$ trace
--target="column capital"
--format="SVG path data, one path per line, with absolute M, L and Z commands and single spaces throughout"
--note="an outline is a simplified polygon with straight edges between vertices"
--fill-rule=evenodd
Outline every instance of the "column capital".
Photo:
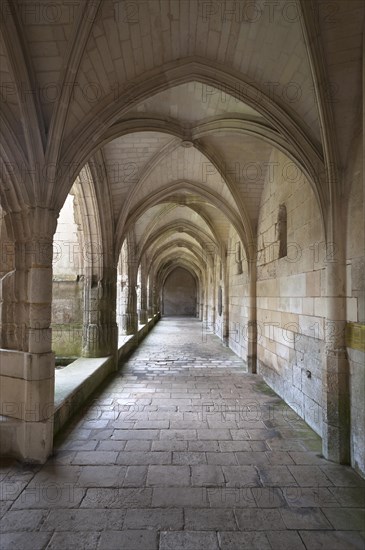
M 9 235 L 14 242 L 20 242 L 24 243 L 36 240 L 43 241 L 53 241 L 53 236 L 57 227 L 58 212 L 52 208 L 40 206 L 30 206 L 18 212 L 10 212 L 6 214 L 5 218 Z

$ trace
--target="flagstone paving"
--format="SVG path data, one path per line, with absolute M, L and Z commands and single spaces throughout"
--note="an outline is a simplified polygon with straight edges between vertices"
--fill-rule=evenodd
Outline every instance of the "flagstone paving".
M 156 326 L 122 368 L 82 412 L 57 443 L 54 456 L 43 466 L 27 466 L 3 463 L 0 473 L 1 484 L 1 549 L 170 550 L 299 549 L 363 550 L 365 525 L 365 482 L 352 468 L 331 463 L 321 457 L 321 439 L 275 394 L 265 385 L 260 376 L 246 374 L 243 362 L 216 337 L 206 332 L 196 319 L 164 318 Z

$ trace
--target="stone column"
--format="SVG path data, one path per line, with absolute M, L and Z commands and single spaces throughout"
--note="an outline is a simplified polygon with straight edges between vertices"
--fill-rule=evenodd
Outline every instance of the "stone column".
M 148 291 L 148 318 L 152 318 L 154 314 L 153 301 L 153 288 L 152 275 L 150 275 L 150 281 Z
M 201 294 L 201 299 L 198 316 L 200 321 L 203 321 L 204 313 L 204 291 L 202 291 Z
M 213 273 L 211 285 L 211 301 L 209 306 L 208 304 L 208 324 L 210 324 L 212 332 L 215 333 L 216 331 L 216 309 L 217 297 L 218 287 L 216 284 L 216 275 L 214 270 L 213 268 Z
M 222 319 L 222 340 L 224 345 L 227 346 L 229 345 L 229 315 L 226 307 L 223 308 Z
M 140 281 L 141 289 L 140 287 L 141 297 L 141 307 L 138 313 L 139 322 L 142 326 L 148 322 L 147 299 L 147 279 L 145 266 L 143 261 L 141 264 L 141 276 Z
M 209 306 L 207 302 L 204 304 L 203 321 L 203 322 L 207 324 L 208 322 L 208 318 Z
M 126 289 L 127 297 L 126 309 L 124 314 L 122 316 L 122 330 L 125 335 L 132 335 L 138 333 L 138 326 L 137 303 L 137 295 L 135 286 L 134 282 L 129 282 Z
M 159 300 L 157 286 L 155 282 L 153 285 L 152 294 L 153 314 L 155 315 L 158 313 L 159 309 Z
M 117 302 L 116 307 L 116 315 L 118 327 L 118 333 L 122 334 L 121 333 L 122 316 L 124 312 L 124 303 L 123 299 L 125 282 L 123 281 L 121 276 L 117 276 L 117 287 L 116 298 Z
M 0 352 L 0 391 L 1 413 L 6 419 L 1 423 L 0 430 L 2 451 L 27 462 L 44 463 L 52 451 L 53 442 L 54 388 L 54 375 L 55 367 L 51 336 L 52 266 L 53 236 L 56 226 L 56 217 L 53 212 L 43 208 L 30 208 L 22 212 L 9 214 L 13 231 L 14 249 L 14 271 L 6 280 L 2 290 L 2 348 Z
M 207 296 L 207 300 L 204 305 L 203 322 L 206 325 L 208 325 L 209 321 L 209 309 L 208 298 Z
M 248 372 L 254 374 L 257 372 L 257 299 L 256 301 L 257 292 L 256 279 L 257 275 L 255 262 L 251 261 L 249 265 L 249 302 L 248 309 L 247 332 L 247 364 Z
M 227 261 L 226 257 L 222 267 L 223 269 L 223 284 L 222 288 L 223 292 L 222 307 L 223 307 L 222 316 L 222 338 L 224 345 L 229 346 L 229 289 L 227 267 Z
M 103 278 L 99 279 L 95 276 L 86 277 L 84 288 L 84 315 L 83 334 L 82 357 L 103 357 L 112 355 L 116 352 L 118 329 L 116 321 L 116 295 L 117 273 L 115 268 L 105 269 Z
M 326 458 L 335 462 L 346 464 L 350 463 L 350 403 L 349 380 L 349 365 L 347 357 L 345 336 L 346 320 L 346 267 L 342 229 L 345 225 L 341 215 L 340 207 L 333 218 L 334 222 L 329 234 L 333 236 L 333 241 L 327 243 L 326 264 L 326 311 L 325 334 L 325 356 L 322 379 L 322 397 L 323 413 L 322 436 L 323 454 Z

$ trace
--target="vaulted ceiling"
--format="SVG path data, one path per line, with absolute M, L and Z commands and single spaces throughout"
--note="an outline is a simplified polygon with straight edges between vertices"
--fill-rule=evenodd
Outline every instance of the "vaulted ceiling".
M 141 0 L 132 3 L 104 0 L 71 3 L 67 0 L 39 0 L 32 10 L 21 0 L 3 0 L 3 22 L 0 43 L 0 75 L 2 82 L 2 123 L 6 136 L 1 148 L 3 161 L 23 162 L 30 171 L 16 194 L 16 205 L 47 204 L 58 210 L 85 162 L 94 165 L 95 186 L 99 187 L 99 208 L 112 214 L 108 222 L 117 254 L 128 231 L 133 231 L 138 249 L 155 258 L 167 253 L 189 256 L 206 245 L 218 246 L 227 239 L 233 226 L 244 244 L 254 241 L 263 186 L 274 148 L 279 149 L 300 167 L 313 185 L 318 185 L 318 198 L 325 205 L 328 190 L 314 175 L 328 161 L 332 129 L 340 163 L 347 159 L 361 101 L 361 48 L 364 7 L 361 0 L 327 2 L 246 0 L 238 2 L 198 2 L 194 0 Z M 6 183 L 0 196 L 4 207 L 13 208 L 15 183 Z M 344 117 L 343 108 L 352 104 L 352 115 Z

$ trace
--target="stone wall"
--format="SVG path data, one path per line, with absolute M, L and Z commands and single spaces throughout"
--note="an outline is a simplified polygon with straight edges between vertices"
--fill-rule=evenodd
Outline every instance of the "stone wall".
M 52 311 L 52 348 L 56 356 L 67 357 L 81 356 L 83 315 L 83 282 L 69 281 L 53 281 L 53 288 Z
M 257 294 L 258 348 L 258 371 L 275 391 L 295 409 L 317 433 L 321 434 L 322 367 L 324 348 L 324 323 L 325 309 L 324 286 L 324 238 L 319 209 L 310 185 L 298 169 L 281 152 L 275 151 L 272 155 L 262 196 L 258 229 Z M 287 250 L 283 257 L 280 239 L 281 225 L 280 213 L 285 205 L 286 211 Z
M 169 316 L 178 316 L 183 315 L 196 316 L 197 294 L 196 282 L 192 275 L 185 269 L 178 267 L 172 271 L 170 275 L 166 279 L 163 290 L 163 314 Z
M 82 281 L 54 281 L 53 286 L 52 322 L 52 323 L 61 325 L 74 324 L 82 324 L 83 320 L 83 288 L 84 286 Z

